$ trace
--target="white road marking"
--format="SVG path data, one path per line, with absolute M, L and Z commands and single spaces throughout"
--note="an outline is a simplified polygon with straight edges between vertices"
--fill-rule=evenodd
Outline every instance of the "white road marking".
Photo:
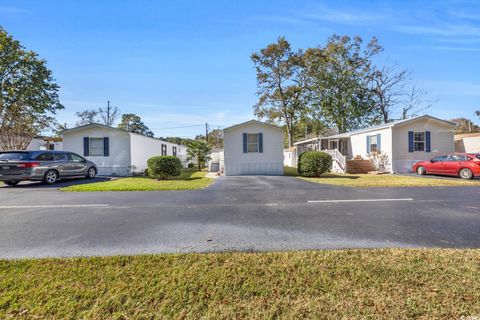
M 414 199 L 412 198 L 398 198 L 396 199 L 356 199 L 336 200 L 316 200 L 306 201 L 309 203 L 339 203 L 358 202 L 384 202 L 403 201 L 414 201 Z
M 29 205 L 9 206 L 0 206 L 0 209 L 19 209 L 38 208 L 72 208 L 93 207 L 108 207 L 111 205 L 105 204 L 89 204 L 85 205 Z

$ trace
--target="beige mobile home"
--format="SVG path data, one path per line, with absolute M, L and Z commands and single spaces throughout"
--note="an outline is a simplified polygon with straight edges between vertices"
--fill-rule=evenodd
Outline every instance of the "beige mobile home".
M 334 160 L 334 171 L 349 172 L 349 165 L 352 169 L 356 163 L 354 159 L 362 159 L 367 162 L 373 159 L 373 154 L 384 154 L 386 158 L 384 170 L 390 172 L 411 172 L 411 166 L 416 162 L 429 159 L 437 155 L 450 153 L 454 152 L 454 134 L 455 124 L 451 122 L 427 115 L 396 121 L 351 132 L 325 137 L 320 137 L 295 143 L 299 154 L 308 150 L 320 150 L 330 153 Z M 374 167 L 370 165 L 371 170 Z

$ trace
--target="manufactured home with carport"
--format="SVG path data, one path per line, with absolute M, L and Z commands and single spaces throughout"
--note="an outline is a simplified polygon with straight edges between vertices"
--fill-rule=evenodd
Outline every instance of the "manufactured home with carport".
M 69 129 L 63 131 L 63 147 L 65 151 L 69 151 L 77 153 L 83 156 L 97 165 L 99 171 L 98 175 L 110 175 L 127 176 L 136 172 L 143 172 L 147 167 L 147 160 L 151 157 L 161 155 L 177 156 L 186 167 L 186 147 L 146 136 L 121 129 L 110 127 L 100 124 L 89 124 Z
M 224 174 L 227 176 L 250 175 L 283 175 L 283 128 L 255 120 L 250 121 L 229 127 L 224 129 L 224 165 L 225 169 Z
M 455 124 L 451 122 L 430 116 L 425 115 L 408 119 L 395 121 L 380 125 L 345 133 L 324 137 L 315 138 L 295 143 L 299 154 L 308 150 L 322 150 L 332 155 L 335 171 L 349 172 L 349 168 L 358 169 L 357 163 L 369 164 L 369 170 L 373 170 L 372 161 L 376 153 L 386 156 L 383 170 L 390 172 L 411 172 L 413 163 L 420 161 L 428 160 L 437 155 L 454 153 L 454 136 Z

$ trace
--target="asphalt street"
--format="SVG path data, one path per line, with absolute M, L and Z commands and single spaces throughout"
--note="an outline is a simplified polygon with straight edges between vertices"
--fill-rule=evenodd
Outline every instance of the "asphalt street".
M 206 189 L 195 191 L 71 193 L 57 190 L 62 185 L 86 182 L 64 182 L 55 187 L 32 183 L 13 188 L 0 187 L 0 258 L 108 255 L 171 252 L 251 251 L 303 249 L 378 247 L 480 247 L 480 187 L 402 188 L 349 188 L 311 183 L 292 177 L 246 177 L 222 177 Z

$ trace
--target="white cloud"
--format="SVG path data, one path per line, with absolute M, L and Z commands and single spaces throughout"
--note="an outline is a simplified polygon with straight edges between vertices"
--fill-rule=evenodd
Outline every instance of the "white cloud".
M 431 48 L 435 50 L 457 51 L 462 52 L 476 52 L 480 51 L 480 48 L 468 47 L 464 47 L 454 46 L 456 47 L 448 46 L 433 46 L 429 48 Z
M 14 7 L 10 7 L 0 6 L 0 13 L 11 14 L 27 14 L 32 12 L 21 8 Z
M 452 24 L 444 24 L 446 25 L 434 26 L 406 25 L 399 25 L 394 27 L 395 30 L 404 33 L 416 35 L 426 35 L 449 36 L 478 36 L 480 33 L 480 28 L 470 25 L 462 24 L 464 25 Z
M 480 83 L 478 82 L 465 81 L 447 80 L 419 80 L 420 85 L 428 91 L 434 93 L 438 95 L 444 95 L 460 97 L 470 96 L 471 97 L 480 97 Z
M 335 23 L 349 25 L 362 25 L 376 23 L 385 19 L 386 12 L 378 12 L 356 11 L 349 9 L 334 9 L 325 5 L 321 5 L 313 8 L 307 12 L 304 17 L 316 20 L 320 20 Z

